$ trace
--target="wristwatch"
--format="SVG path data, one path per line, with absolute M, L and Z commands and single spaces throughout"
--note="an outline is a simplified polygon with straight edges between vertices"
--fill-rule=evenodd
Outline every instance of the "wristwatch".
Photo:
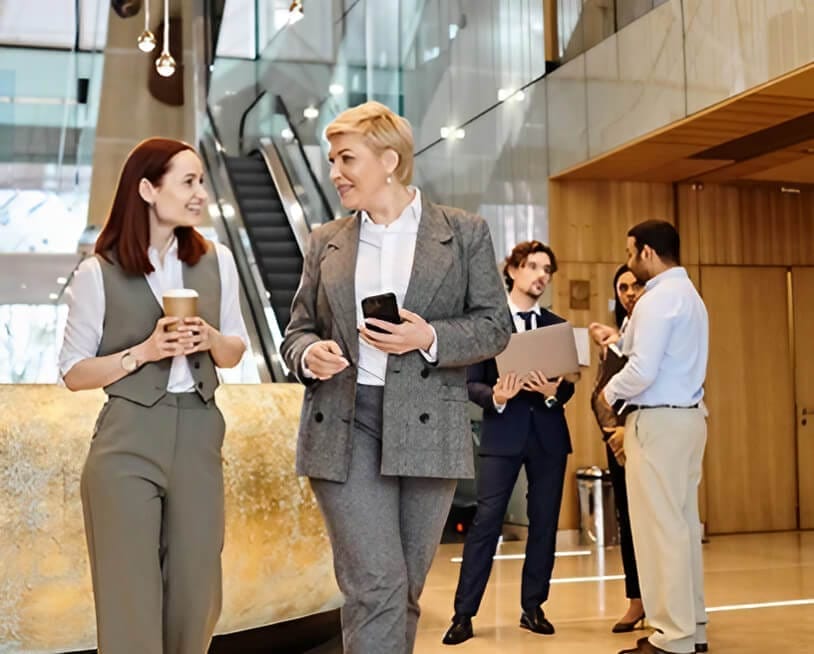
M 551 397 L 546 397 L 544 402 L 545 402 L 546 407 L 551 408 L 552 408 L 557 405 L 558 401 L 556 396 L 549 396 Z
M 129 349 L 122 354 L 120 361 L 121 366 L 127 373 L 131 373 L 136 371 L 139 366 L 137 359 L 133 355 Z

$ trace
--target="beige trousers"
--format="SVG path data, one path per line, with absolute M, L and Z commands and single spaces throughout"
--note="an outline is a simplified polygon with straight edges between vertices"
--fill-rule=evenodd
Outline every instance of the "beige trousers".
M 625 437 L 626 473 L 631 524 L 639 572 L 642 598 L 648 621 L 656 631 L 649 639 L 653 645 L 667 651 L 681 654 L 694 652 L 695 642 L 706 642 L 707 615 L 705 611 L 700 521 L 698 511 L 698 486 L 701 480 L 703 455 L 706 442 L 706 419 L 703 409 L 681 409 L 659 408 L 636 411 L 627 417 Z
M 197 394 L 170 394 L 149 409 L 121 398 L 112 397 L 101 411 L 81 480 L 81 493 L 92 575 L 97 624 L 99 654 L 206 654 L 221 608 L 221 554 L 224 532 L 224 496 L 221 451 L 225 423 L 213 400 L 205 404 Z

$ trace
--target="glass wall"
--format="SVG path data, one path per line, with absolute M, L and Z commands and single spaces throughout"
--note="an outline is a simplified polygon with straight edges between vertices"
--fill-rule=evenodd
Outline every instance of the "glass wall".
M 559 57 L 561 62 L 568 61 L 588 50 L 653 9 L 670 0 L 557 0 L 558 35 Z

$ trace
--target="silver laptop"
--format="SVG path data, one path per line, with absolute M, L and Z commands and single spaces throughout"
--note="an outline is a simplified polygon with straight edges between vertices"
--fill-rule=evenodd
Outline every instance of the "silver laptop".
M 550 380 L 567 374 L 579 372 L 579 362 L 573 327 L 570 323 L 564 322 L 519 333 L 513 333 L 506 349 L 496 357 L 499 375 L 503 376 L 511 371 L 523 376 L 532 371 L 539 370 Z

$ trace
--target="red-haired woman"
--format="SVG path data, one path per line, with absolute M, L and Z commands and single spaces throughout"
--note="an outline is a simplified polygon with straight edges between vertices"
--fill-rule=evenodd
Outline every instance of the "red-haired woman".
M 218 367 L 233 367 L 240 361 L 248 340 L 240 311 L 236 268 L 230 250 L 205 240 L 196 230 L 208 206 L 201 162 L 192 146 L 172 139 L 153 138 L 142 142 L 131 152 L 123 168 L 110 213 L 95 245 L 96 256 L 82 262 L 70 286 L 69 312 L 59 366 L 64 383 L 71 391 L 103 387 L 108 398 L 98 417 L 80 485 L 94 591 L 99 650 L 105 654 L 203 654 L 207 650 L 221 607 L 221 554 L 224 526 L 224 499 L 221 450 L 226 425 L 214 401 Z M 191 287 L 198 292 L 198 318 L 163 316 L 161 301 L 165 290 Z

